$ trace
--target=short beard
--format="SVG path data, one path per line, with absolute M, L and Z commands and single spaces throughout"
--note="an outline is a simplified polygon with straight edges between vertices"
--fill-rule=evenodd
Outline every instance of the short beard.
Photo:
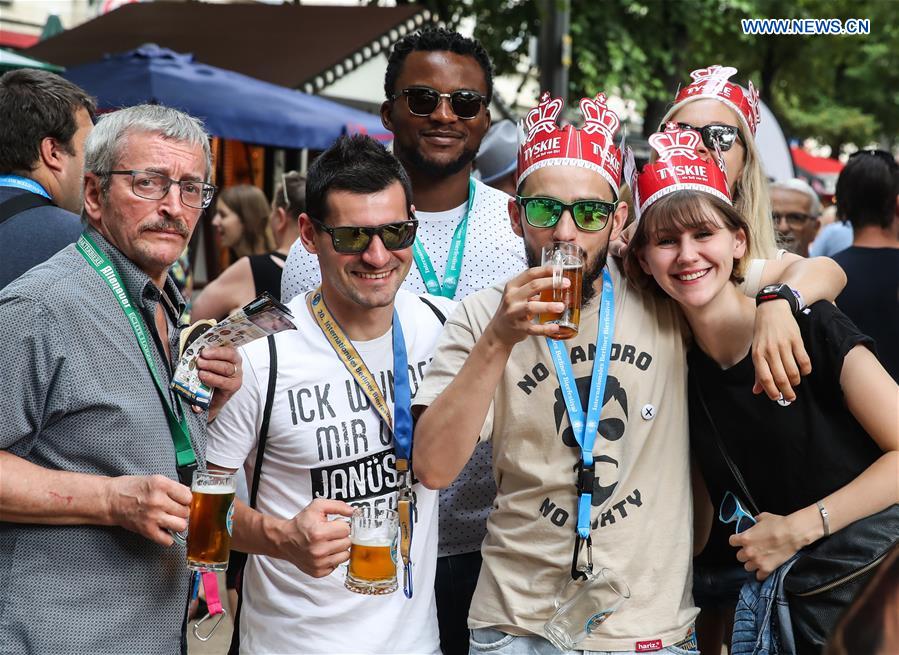
M 596 295 L 595 283 L 601 276 L 607 261 L 608 244 L 599 251 L 592 263 L 588 260 L 586 263 L 582 280 L 582 306 L 586 306 Z M 525 246 L 526 256 L 529 268 L 541 266 L 540 253 L 536 252 L 525 238 Z
M 418 149 L 411 149 L 407 152 L 403 153 L 403 157 L 408 165 L 408 167 L 424 176 L 432 178 L 443 178 L 448 177 L 457 173 L 468 167 L 477 155 L 477 149 L 465 149 L 456 160 L 443 164 L 435 162 L 424 157 Z

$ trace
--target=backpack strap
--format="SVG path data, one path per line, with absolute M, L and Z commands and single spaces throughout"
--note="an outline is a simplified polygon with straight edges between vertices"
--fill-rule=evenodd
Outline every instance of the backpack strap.
M 268 435 L 277 379 L 277 352 L 274 335 L 268 335 L 270 362 L 268 383 L 262 421 L 260 430 L 254 469 L 254 478 L 252 482 L 249 501 L 249 506 L 255 508 L 265 449 Z
M 0 204 L 0 224 L 12 217 L 27 210 L 43 206 L 52 206 L 53 204 L 50 200 L 38 194 L 27 192 L 26 193 L 18 194 L 11 198 Z
M 418 296 L 419 300 L 429 307 L 431 309 L 442 325 L 445 325 L 446 321 L 446 317 L 443 313 L 438 307 L 428 300 L 423 296 Z

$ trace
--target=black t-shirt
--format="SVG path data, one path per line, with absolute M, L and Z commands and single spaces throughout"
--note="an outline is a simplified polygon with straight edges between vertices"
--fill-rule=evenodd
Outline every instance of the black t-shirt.
M 785 408 L 763 394 L 753 395 L 754 369 L 750 354 L 733 367 L 723 370 L 696 346 L 688 354 L 690 385 L 689 404 L 692 451 L 699 462 L 717 513 L 723 493 L 729 490 L 743 497 L 723 457 L 698 395 L 699 387 L 727 452 L 740 471 L 760 511 L 786 515 L 811 504 L 850 482 L 882 454 L 880 449 L 847 409 L 839 382 L 844 357 L 857 344 L 872 347 L 872 340 L 860 332 L 850 320 L 829 302 L 817 302 L 797 318 L 804 343 L 812 363 L 812 371 L 796 389 L 797 399 Z
M 249 256 L 249 260 L 254 281 L 255 289 L 257 296 L 266 291 L 275 299 L 280 299 L 281 291 L 281 280 L 283 268 L 273 261 L 272 256 L 285 262 L 286 256 L 278 252 L 274 251 L 270 253 Z
M 865 333 L 872 337 L 883 365 L 895 380 L 899 383 L 899 248 L 874 248 L 853 246 L 832 256 L 845 271 L 848 279 L 846 287 L 836 300 L 837 306 Z

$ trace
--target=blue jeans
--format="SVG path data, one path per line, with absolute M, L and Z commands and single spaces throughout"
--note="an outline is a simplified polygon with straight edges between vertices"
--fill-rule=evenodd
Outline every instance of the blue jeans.
M 642 655 L 634 651 L 583 651 L 579 650 L 563 652 L 558 650 L 554 645 L 545 639 L 534 635 L 524 636 L 511 635 L 492 628 L 479 628 L 471 630 L 469 655 L 480 655 L 484 654 L 495 655 Z M 688 650 L 674 646 L 669 646 L 653 652 L 671 655 L 699 655 L 699 650 Z

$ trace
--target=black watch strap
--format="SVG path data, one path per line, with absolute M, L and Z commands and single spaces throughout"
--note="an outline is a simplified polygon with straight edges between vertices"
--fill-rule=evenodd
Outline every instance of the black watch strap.
M 791 288 L 785 284 L 775 284 L 766 286 L 760 290 L 756 297 L 756 304 L 757 306 L 765 302 L 778 299 L 785 299 L 789 304 L 792 314 L 797 314 L 800 310 L 799 301 Z

